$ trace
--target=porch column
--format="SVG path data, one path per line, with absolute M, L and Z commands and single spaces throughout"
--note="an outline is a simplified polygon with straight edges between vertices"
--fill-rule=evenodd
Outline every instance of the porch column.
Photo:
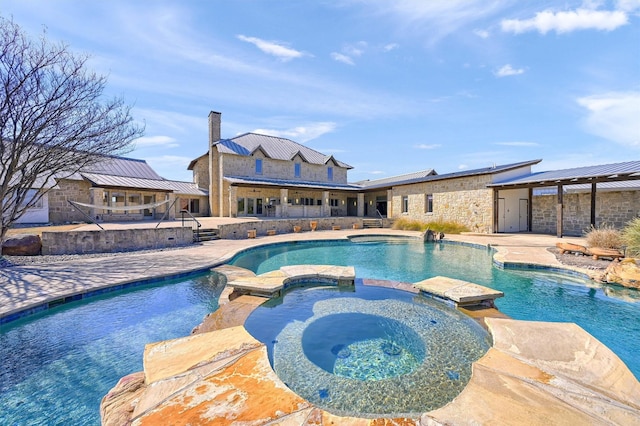
M 557 237 L 562 239 L 563 231 L 563 185 L 559 184 L 557 188 L 557 203 L 556 210 L 557 222 Z
M 387 216 L 388 218 L 392 218 L 394 217 L 393 206 L 393 191 L 391 190 L 387 190 Z
M 329 217 L 330 215 L 330 203 L 329 205 L 330 199 L 330 192 L 328 191 L 323 191 L 322 196 L 323 199 L 322 204 L 322 209 L 321 213 L 322 217 Z
M 238 216 L 238 212 L 237 210 L 238 206 L 237 195 L 237 187 L 233 185 L 232 184 L 229 188 L 229 216 L 232 217 L 236 217 Z
M 357 216 L 360 217 L 364 217 L 365 198 L 365 194 L 363 193 L 358 193 L 357 198 Z
M 281 209 L 281 213 L 282 217 L 288 217 L 288 202 L 289 200 L 288 189 L 284 188 L 286 189 L 280 189 Z

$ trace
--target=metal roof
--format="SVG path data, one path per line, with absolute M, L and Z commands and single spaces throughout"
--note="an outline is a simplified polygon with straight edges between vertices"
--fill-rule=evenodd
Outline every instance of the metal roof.
M 397 181 L 392 178 L 382 184 L 377 185 L 366 182 L 360 182 L 362 189 L 366 189 L 368 190 L 378 188 L 390 187 L 402 185 L 419 183 L 458 178 L 474 176 L 500 173 L 512 170 L 537 164 L 543 160 L 539 159 L 534 160 L 495 166 L 445 174 L 435 174 L 412 178 L 410 179 L 398 179 Z M 403 175 L 398 178 L 401 178 L 409 175 Z M 377 181 L 368 181 L 372 183 Z
M 640 181 L 635 180 L 633 181 L 627 181 L 605 182 L 597 183 L 597 188 L 598 192 L 625 191 L 636 191 L 640 190 Z M 577 185 L 563 185 L 563 193 L 574 193 L 591 192 L 591 184 L 579 184 Z M 537 188 L 533 190 L 533 195 L 552 195 L 557 194 L 557 186 L 549 186 L 547 187 Z
M 609 182 L 631 180 L 636 180 L 640 179 L 640 161 L 626 162 L 566 169 L 547 171 L 535 173 L 522 177 L 493 183 L 488 186 L 494 187 L 532 187 L 555 186 L 559 184 L 567 185 L 576 184 L 588 184 L 596 182 Z
M 159 175 L 143 160 L 120 157 L 104 157 L 104 161 L 101 161 L 82 171 L 90 173 L 104 175 L 119 176 L 133 178 L 149 179 L 158 180 L 164 179 Z
M 271 136 L 252 133 L 246 133 L 230 139 L 222 139 L 212 144 L 218 147 L 219 152 L 229 154 L 248 156 L 260 149 L 269 158 L 288 161 L 293 160 L 298 153 L 306 162 L 314 164 L 326 164 L 332 160 L 340 167 L 351 169 L 354 167 L 337 160 L 332 156 L 323 154 L 305 146 L 285 138 Z
M 381 187 L 391 186 L 400 184 L 403 182 L 414 181 L 417 179 L 421 179 L 433 175 L 437 175 L 437 172 L 433 169 L 428 169 L 421 171 L 395 176 L 384 178 L 372 180 L 367 180 L 356 182 L 354 184 L 362 186 L 363 188 L 370 189 Z
M 166 180 L 167 185 L 172 189 L 174 193 L 181 195 L 208 196 L 208 191 L 200 188 L 198 188 L 196 184 L 191 182 L 175 181 Z
M 350 184 L 336 184 L 311 181 L 289 180 L 279 179 L 257 178 L 238 176 L 225 176 L 224 179 L 232 184 L 241 185 L 253 185 L 272 186 L 298 188 L 320 189 L 327 190 L 343 190 L 360 191 L 363 189 L 359 186 Z
M 83 177 L 92 183 L 93 185 L 103 187 L 116 187 L 142 189 L 158 190 L 160 191 L 173 192 L 173 190 L 166 180 L 146 179 L 130 177 L 116 176 L 88 173 L 82 173 Z

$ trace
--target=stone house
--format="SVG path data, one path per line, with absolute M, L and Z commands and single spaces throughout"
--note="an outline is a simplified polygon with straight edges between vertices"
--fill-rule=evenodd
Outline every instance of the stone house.
M 50 190 L 45 194 L 37 205 L 20 218 L 19 223 L 49 223 L 58 224 L 89 220 L 98 222 L 173 219 L 180 216 L 181 210 L 187 210 L 194 216 L 205 216 L 209 215 L 207 191 L 199 188 L 193 183 L 167 180 L 158 175 L 144 160 L 140 160 L 114 156 L 105 158 L 87 170 L 63 178 L 53 179 L 45 187 Z
M 360 188 L 347 182 L 347 171 L 353 168 L 330 155 L 325 155 L 288 139 L 252 133 L 246 133 L 230 139 L 221 139 L 221 113 L 211 112 L 209 116 L 209 149 L 207 153 L 192 161 L 187 169 L 193 171 L 195 184 L 209 189 L 209 203 L 212 216 L 229 217 L 257 216 L 287 218 L 309 217 L 350 216 L 363 215 L 354 206 L 356 199 L 351 196 Z

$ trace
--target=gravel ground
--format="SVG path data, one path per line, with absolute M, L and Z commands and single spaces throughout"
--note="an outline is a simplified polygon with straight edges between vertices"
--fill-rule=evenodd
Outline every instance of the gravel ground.
M 14 266 L 27 265 L 56 263 L 61 262 L 81 259 L 86 258 L 100 258 L 134 254 L 169 251 L 170 250 L 178 250 L 185 247 L 172 247 L 168 248 L 147 250 L 140 250 L 124 252 L 87 254 L 63 255 L 50 255 L 28 256 L 0 256 L 0 268 L 6 268 Z

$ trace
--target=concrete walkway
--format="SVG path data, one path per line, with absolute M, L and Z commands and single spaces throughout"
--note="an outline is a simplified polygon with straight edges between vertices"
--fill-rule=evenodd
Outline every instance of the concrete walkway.
M 218 240 L 184 248 L 140 253 L 131 252 L 100 257 L 80 257 L 70 260 L 53 263 L 11 267 L 0 270 L 0 324 L 16 318 L 17 313 L 32 309 L 46 309 L 48 304 L 54 305 L 74 297 L 79 299 L 86 293 L 122 284 L 173 276 L 211 268 L 227 261 L 240 250 L 259 245 L 281 242 L 313 240 L 343 239 L 350 235 L 395 235 L 420 236 L 418 232 L 383 229 L 323 231 L 286 234 L 239 240 Z M 494 235 L 446 235 L 446 240 L 493 246 L 498 251 L 495 258 L 498 263 L 522 263 L 564 268 L 546 248 L 554 246 L 558 239 L 554 236 L 527 234 L 498 234 Z M 562 241 L 584 244 L 583 238 L 566 238 Z

